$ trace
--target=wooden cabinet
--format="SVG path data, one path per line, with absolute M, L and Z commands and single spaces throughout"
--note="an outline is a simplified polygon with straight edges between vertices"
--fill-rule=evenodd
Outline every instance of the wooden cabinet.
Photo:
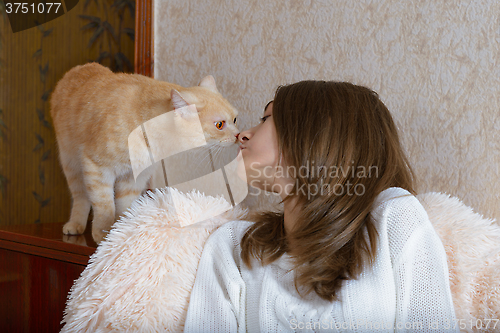
M 90 226 L 82 236 L 63 236 L 62 231 L 63 222 L 51 224 L 37 224 L 10 226 L 0 226 L 0 332 L 16 333 L 21 332 L 59 332 L 62 327 L 60 323 L 63 317 L 67 296 L 75 279 L 79 277 L 88 262 L 90 255 L 96 250 L 96 245 L 90 234 Z

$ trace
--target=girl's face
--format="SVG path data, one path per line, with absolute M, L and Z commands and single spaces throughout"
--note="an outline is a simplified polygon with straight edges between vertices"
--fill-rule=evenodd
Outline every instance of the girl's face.
M 273 103 L 271 102 L 266 108 L 259 124 L 254 127 L 244 131 L 239 134 L 238 139 L 241 143 L 240 147 L 246 174 L 246 180 L 249 185 L 268 191 L 280 193 L 282 187 L 277 185 L 284 181 L 283 177 L 275 177 L 276 167 L 279 162 L 284 168 L 283 161 L 279 159 L 277 136 L 275 126 L 272 115 Z

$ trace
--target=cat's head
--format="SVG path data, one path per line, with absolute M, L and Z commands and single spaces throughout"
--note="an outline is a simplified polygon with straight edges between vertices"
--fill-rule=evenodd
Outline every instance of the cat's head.
M 237 125 L 237 120 L 238 112 L 218 91 L 213 77 L 210 75 L 201 80 L 198 86 L 183 89 L 179 91 L 172 89 L 171 94 L 172 109 L 187 121 L 190 121 L 189 114 L 177 111 L 191 104 L 195 104 L 207 144 L 218 144 L 224 146 L 229 146 L 238 142 L 236 135 L 239 133 Z

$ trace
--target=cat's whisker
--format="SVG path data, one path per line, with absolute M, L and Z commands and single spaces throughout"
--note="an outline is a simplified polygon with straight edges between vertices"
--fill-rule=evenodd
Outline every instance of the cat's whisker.
M 208 163 L 210 162 L 209 160 L 209 156 L 208 154 L 206 155 L 201 159 L 199 164 L 203 166 L 207 166 L 211 165 Z M 207 164 L 204 164 L 205 163 Z
M 215 160 L 219 159 L 222 152 L 222 148 L 223 149 L 220 145 L 214 144 L 213 151 L 213 157 Z

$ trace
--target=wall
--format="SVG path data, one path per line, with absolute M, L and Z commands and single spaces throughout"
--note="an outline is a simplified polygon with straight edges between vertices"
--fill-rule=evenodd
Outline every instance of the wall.
M 276 86 L 305 79 L 344 80 L 367 86 L 377 91 L 393 114 L 401 133 L 403 142 L 420 181 L 418 192 L 439 191 L 457 196 L 476 211 L 490 217 L 500 218 L 500 2 L 496 0 L 425 0 L 412 2 L 407 0 L 313 1 L 309 0 L 279 1 L 256 0 L 251 2 L 226 0 L 210 1 L 169 0 L 155 2 L 155 78 L 184 85 L 195 85 L 205 74 L 213 74 L 223 95 L 239 109 L 243 128 L 255 125 L 264 105 L 271 99 Z

